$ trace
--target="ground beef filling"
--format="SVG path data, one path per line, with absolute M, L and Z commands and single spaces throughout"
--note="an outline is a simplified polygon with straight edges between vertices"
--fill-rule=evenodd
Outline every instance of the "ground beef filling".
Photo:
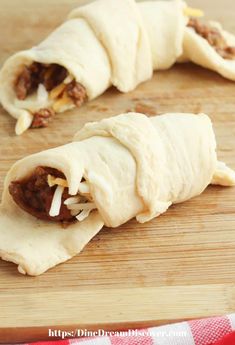
M 51 108 L 46 108 L 44 109 L 40 109 L 38 112 L 34 113 L 34 117 L 31 126 L 31 128 L 36 128 L 47 127 L 52 118 L 55 114 L 54 110 Z
M 73 100 L 74 104 L 78 107 L 80 107 L 83 103 L 87 96 L 86 95 L 86 91 L 84 87 L 79 83 L 78 83 L 74 80 L 66 86 L 65 91 L 69 97 Z
M 59 216 L 54 217 L 50 217 L 49 213 L 56 186 L 49 187 L 47 180 L 49 173 L 55 177 L 65 178 L 64 174 L 53 168 L 41 167 L 37 167 L 31 176 L 23 180 L 11 182 L 9 186 L 9 191 L 15 202 L 18 206 L 33 216 L 40 219 L 44 220 L 66 222 L 71 222 L 77 219 L 71 215 L 70 211 L 64 203 L 65 200 L 70 197 L 68 193 L 68 188 L 65 188 L 62 197 L 62 202 Z
M 24 66 L 21 72 L 16 81 L 15 87 L 15 91 L 18 99 L 25 100 L 27 96 L 33 93 L 37 88 L 39 84 L 43 84 L 48 92 L 50 91 L 62 82 L 67 76 L 67 72 L 65 68 L 59 65 L 55 64 L 46 65 L 35 62 L 29 66 Z
M 229 46 L 227 44 L 224 38 L 218 29 L 207 24 L 202 23 L 201 21 L 195 18 L 191 18 L 189 21 L 188 26 L 194 29 L 196 33 L 208 41 L 208 42 L 216 51 L 219 55 L 225 59 L 231 60 L 235 59 L 235 47 Z
M 24 100 L 30 95 L 37 91 L 39 84 L 43 84 L 48 92 L 52 91 L 64 81 L 68 75 L 67 70 L 63 67 L 57 64 L 52 64 L 48 65 L 35 62 L 29 66 L 24 66 L 22 70 L 15 83 L 15 91 L 16 95 L 19 100 Z M 87 98 L 86 89 L 79 83 L 74 80 L 67 84 L 57 98 L 58 100 L 65 96 L 69 98 L 77 107 L 80 107 Z M 34 119 L 31 126 L 33 128 L 42 127 L 46 127 L 50 121 L 55 112 L 52 107 L 47 109 L 40 109 L 34 114 Z

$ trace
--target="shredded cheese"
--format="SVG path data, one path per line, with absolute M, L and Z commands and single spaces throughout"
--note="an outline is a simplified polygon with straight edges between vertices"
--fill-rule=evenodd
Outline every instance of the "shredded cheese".
M 39 84 L 37 91 L 37 102 L 41 105 L 46 104 L 48 100 L 48 93 L 44 85 L 43 84 Z
M 74 107 L 74 104 L 70 97 L 69 97 L 66 95 L 63 96 L 63 97 L 59 99 L 54 103 L 52 107 L 55 112 L 58 113 L 63 112 L 70 109 Z
M 67 198 L 64 203 L 70 211 L 72 216 L 75 216 L 78 221 L 82 221 L 89 216 L 90 212 L 96 208 L 95 203 L 91 202 L 86 202 L 88 201 L 87 197 L 80 195 L 75 195 L 77 196 Z M 54 217 L 59 215 L 62 201 L 62 196 L 65 188 L 69 186 L 66 180 L 61 178 L 57 178 L 49 174 L 48 175 L 47 180 L 50 187 L 57 185 L 52 201 L 51 207 L 49 213 L 50 217 Z M 80 183 L 80 190 L 83 190 L 84 193 L 89 193 L 89 185 L 85 182 Z
M 204 16 L 204 12 L 200 9 L 190 8 L 191 7 L 188 7 L 184 8 L 184 14 L 189 17 L 202 17 Z
M 52 201 L 50 211 L 49 210 L 49 215 L 52 217 L 58 216 L 59 215 L 62 201 L 62 195 L 65 187 L 57 185 Z
M 50 92 L 50 98 L 54 100 L 55 99 L 62 94 L 65 89 L 66 85 L 63 83 L 61 83 Z
M 68 184 L 66 180 L 61 178 L 57 178 L 49 174 L 47 178 L 48 185 L 51 187 L 53 187 L 55 185 L 63 186 L 64 187 L 68 187 Z
M 88 217 L 91 211 L 91 209 L 89 210 L 83 210 L 80 214 L 76 216 L 76 219 L 81 222 L 82 221 Z
M 20 135 L 26 130 L 30 127 L 33 120 L 33 116 L 30 113 L 25 111 L 18 119 L 16 124 L 15 131 L 17 135 Z
M 65 200 L 64 203 L 66 205 L 70 205 L 80 203 L 78 202 L 82 200 L 79 199 L 82 199 L 78 196 L 74 197 L 71 197 Z
M 64 80 L 63 82 L 64 84 L 68 84 L 72 82 L 74 78 L 73 77 L 72 75 L 68 75 Z
M 72 210 L 70 211 L 71 215 L 75 217 L 76 216 L 81 212 L 76 210 Z
M 70 210 L 76 210 L 78 211 L 91 209 L 97 208 L 96 207 L 94 203 L 87 203 L 89 202 L 85 203 L 75 204 L 67 205 L 67 208 Z
M 29 94 L 25 100 L 23 100 L 15 99 L 14 102 L 15 106 L 21 109 L 27 110 L 31 112 L 32 113 L 36 112 L 40 109 L 46 108 L 51 106 L 51 100 L 49 100 L 49 96 L 47 91 L 44 85 L 43 84 L 39 84 L 37 91 L 30 95 Z

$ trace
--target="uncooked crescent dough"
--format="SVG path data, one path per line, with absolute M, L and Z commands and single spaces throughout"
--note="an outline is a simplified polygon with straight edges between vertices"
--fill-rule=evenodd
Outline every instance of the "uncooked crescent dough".
M 199 35 L 190 27 L 186 27 L 185 29 L 183 45 L 183 61 L 191 61 L 201 66 L 214 71 L 226 78 L 235 81 L 235 59 L 226 59 L 219 55 L 212 45 L 210 45 L 208 41 Z M 217 29 L 226 42 L 228 46 L 235 47 L 235 36 L 232 34 L 224 30 L 218 22 L 211 21 L 207 23 L 212 27 Z M 182 56 L 180 59 L 182 60 Z
M 86 125 L 77 133 L 72 143 L 26 157 L 13 165 L 6 177 L 0 212 L 0 255 L 3 259 L 17 263 L 19 272 L 34 275 L 41 274 L 50 268 L 69 259 L 79 253 L 82 249 L 101 228 L 104 224 L 109 227 L 116 227 L 135 217 L 140 222 L 146 222 L 165 212 L 171 204 L 182 202 L 200 194 L 210 183 L 230 186 L 235 185 L 235 173 L 223 163 L 217 161 L 215 136 L 209 117 L 203 114 L 198 115 L 190 114 L 167 114 L 149 118 L 142 114 L 136 113 L 128 113 Z M 45 221 L 37 219 L 24 211 L 14 202 L 8 188 L 12 181 L 18 181 L 29 177 L 38 166 L 55 168 L 64 174 L 70 196 L 75 196 L 81 193 L 88 193 L 96 209 L 91 212 L 85 220 L 73 223 L 63 230 L 59 222 Z M 82 190 L 83 178 L 86 182 L 86 190 Z M 56 180 L 51 179 L 50 183 Z
M 71 109 L 75 106 L 72 99 L 68 97 L 62 97 L 63 101 L 61 103 L 61 94 L 54 99 L 50 91 L 43 93 L 43 97 L 38 97 L 39 89 L 35 89 L 33 94 L 27 95 L 27 99 L 19 100 L 16 95 L 15 88 L 17 79 L 24 67 L 29 68 L 35 62 L 45 65 L 56 64 L 64 67 L 70 77 L 85 88 L 87 100 L 90 100 L 100 95 L 113 84 L 122 92 L 132 91 L 138 84 L 151 78 L 153 70 L 169 68 L 183 52 L 183 44 L 184 28 L 188 19 L 183 13 L 184 4 L 181 0 L 165 1 L 148 1 L 137 5 L 134 0 L 98 0 L 90 4 L 78 8 L 71 12 L 68 19 L 41 43 L 35 47 L 15 54 L 6 61 L 0 73 L 0 100 L 3 106 L 13 117 L 17 119 L 16 134 L 21 134 L 31 126 L 35 115 L 38 111 L 49 108 L 56 113 Z M 65 86 L 62 82 L 59 86 Z

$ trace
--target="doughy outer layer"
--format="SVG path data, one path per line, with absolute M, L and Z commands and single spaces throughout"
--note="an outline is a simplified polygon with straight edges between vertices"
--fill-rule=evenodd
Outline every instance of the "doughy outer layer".
M 110 63 L 106 53 L 102 45 L 97 39 L 89 25 L 82 19 L 72 19 L 67 21 L 60 26 L 53 32 L 41 43 L 37 46 L 25 51 L 20 52 L 14 55 L 7 60 L 1 70 L 0 75 L 0 99 L 3 106 L 13 117 L 17 119 L 22 115 L 32 121 L 32 116 L 28 110 L 18 108 L 15 104 L 16 96 L 14 86 L 16 79 L 24 65 L 27 66 L 31 65 L 34 61 L 45 64 L 55 63 L 65 67 L 75 78 L 78 82 L 86 88 L 88 99 L 92 99 L 103 93 L 111 84 L 111 72 Z
M 214 48 L 208 42 L 208 41 L 199 35 L 190 27 L 186 27 L 185 29 L 183 45 L 183 53 L 178 61 L 181 62 L 191 61 L 201 66 L 211 70 L 215 71 L 224 77 L 231 80 L 235 81 L 235 60 L 229 60 L 222 57 L 218 54 Z M 224 38 L 228 45 L 234 47 L 235 45 L 235 36 L 232 34 L 224 30 L 220 24 L 220 23 L 212 21 L 214 22 L 209 22 L 210 26 L 217 28 Z
M 0 213 L 0 255 L 3 259 L 15 262 L 20 272 L 32 275 L 38 275 L 59 263 L 67 260 L 78 253 L 103 226 L 116 227 L 135 217 L 140 222 L 146 222 L 166 211 L 171 204 L 181 202 L 200 194 L 210 183 L 225 185 L 235 185 L 235 173 L 225 165 L 217 161 L 215 139 L 210 119 L 206 115 L 180 114 L 169 114 L 149 118 L 142 114 L 134 113 L 129 113 L 85 125 L 77 134 L 74 142 L 60 147 L 29 156 L 15 163 L 6 177 Z M 67 180 L 70 194 L 75 196 L 78 192 L 81 179 L 85 178 L 89 186 L 91 196 L 98 210 L 93 211 L 86 220 L 72 224 L 67 229 L 63 229 L 59 223 L 40 221 L 21 210 L 13 201 L 8 191 L 9 182 L 29 176 L 37 166 L 48 166 L 62 171 Z
M 9 172 L 6 179 L 0 212 L 0 255 L 2 259 L 16 263 L 20 272 L 32 275 L 38 275 L 50 268 L 69 259 L 80 252 L 96 233 L 103 227 L 104 223 L 111 226 L 118 226 L 136 215 L 143 206 L 142 202 L 136 193 L 135 180 L 136 164 L 130 153 L 113 138 L 99 138 L 95 137 L 79 143 L 77 142 L 30 156 L 16 163 Z M 20 179 L 31 174 L 37 166 L 48 166 L 56 168 L 64 173 L 68 181 L 70 194 L 77 195 L 81 178 L 85 177 L 90 186 L 92 196 L 94 197 L 99 211 L 92 211 L 88 218 L 81 222 L 76 222 L 64 229 L 59 223 L 41 221 L 21 210 L 13 201 L 8 191 L 8 186 L 11 181 Z
M 30 127 L 33 119 L 30 109 L 21 109 L 17 100 L 14 88 L 15 82 L 23 67 L 31 65 L 33 61 L 45 64 L 55 63 L 65 67 L 78 83 L 85 87 L 88 101 L 100 95 L 113 84 L 122 92 L 132 91 L 138 84 L 151 78 L 154 69 L 168 69 L 182 53 L 184 28 L 188 19 L 183 14 L 184 3 L 179 0 L 166 2 L 162 1 L 147 1 L 142 4 L 136 4 L 134 0 L 99 0 L 88 5 L 80 7 L 71 12 L 69 19 L 60 26 L 41 43 L 35 47 L 18 53 L 9 58 L 4 64 L 0 73 L 0 99 L 3 106 L 13 117 L 19 120 L 16 126 L 16 133 L 21 134 Z M 68 104 L 62 111 L 70 109 L 74 105 Z M 35 108 L 40 108 L 35 98 L 31 102 L 36 104 Z

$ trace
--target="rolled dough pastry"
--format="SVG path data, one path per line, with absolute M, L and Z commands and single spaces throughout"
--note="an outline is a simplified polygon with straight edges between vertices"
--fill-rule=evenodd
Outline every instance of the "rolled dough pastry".
M 164 1 L 146 1 L 138 4 L 133 0 L 98 0 L 72 11 L 67 20 L 39 45 L 30 49 L 16 54 L 7 60 L 0 73 L 0 100 L 3 106 L 11 115 L 17 119 L 16 133 L 21 134 L 30 127 L 45 127 L 54 114 L 68 110 L 76 106 L 80 107 L 83 102 L 97 97 L 113 84 L 122 92 L 132 91 L 138 84 L 151 78 L 153 70 L 160 70 L 169 68 L 176 62 L 191 61 L 209 69 L 216 71 L 228 79 L 235 80 L 235 36 L 223 30 L 218 23 L 206 23 L 200 34 L 190 25 L 189 16 L 201 15 L 200 11 L 189 9 L 182 0 Z M 212 24 L 212 34 L 208 36 L 207 32 Z
M 17 119 L 16 134 L 21 134 L 31 126 L 36 127 L 45 126 L 54 114 L 68 110 L 76 106 L 80 106 L 85 99 L 91 100 L 101 94 L 113 84 L 122 92 L 132 91 L 138 84 L 151 78 L 153 70 L 169 68 L 182 54 L 184 29 L 188 19 L 183 10 L 185 6 L 181 0 L 166 1 L 151 1 L 138 4 L 133 0 L 98 0 L 87 5 L 78 8 L 71 12 L 67 20 L 43 41 L 37 46 L 25 51 L 15 54 L 6 61 L 0 73 L 0 100 L 3 106 L 13 117 Z M 68 73 L 58 81 L 54 80 L 60 72 Z M 52 73 L 52 68 L 62 66 L 64 70 Z M 51 86 L 47 81 L 48 73 L 55 84 Z M 67 77 L 71 85 L 69 93 L 67 90 Z M 77 91 L 78 87 L 83 88 L 80 97 Z
M 171 204 L 182 202 L 200 194 L 210 183 L 230 186 L 235 185 L 235 173 L 223 163 L 217 161 L 215 137 L 209 117 L 205 115 L 183 114 L 167 114 L 150 118 L 138 113 L 128 113 L 86 125 L 77 133 L 72 143 L 26 157 L 13 165 L 6 177 L 0 212 L 0 255 L 3 259 L 17 263 L 19 272 L 37 276 L 50 268 L 69 259 L 78 253 L 103 226 L 116 227 L 135 217 L 140 222 L 147 222 L 165 212 Z M 25 181 L 38 167 L 54 168 L 64 174 L 69 198 L 64 204 L 72 203 L 71 210 L 79 207 L 83 209 L 92 204 L 91 211 L 83 221 L 80 215 L 65 229 L 57 222 L 40 220 L 21 209 L 13 199 L 9 189 L 14 181 Z M 75 199 L 85 195 L 91 201 L 84 204 L 72 204 Z M 47 182 L 52 187 L 51 180 L 59 184 L 63 180 L 51 178 Z

